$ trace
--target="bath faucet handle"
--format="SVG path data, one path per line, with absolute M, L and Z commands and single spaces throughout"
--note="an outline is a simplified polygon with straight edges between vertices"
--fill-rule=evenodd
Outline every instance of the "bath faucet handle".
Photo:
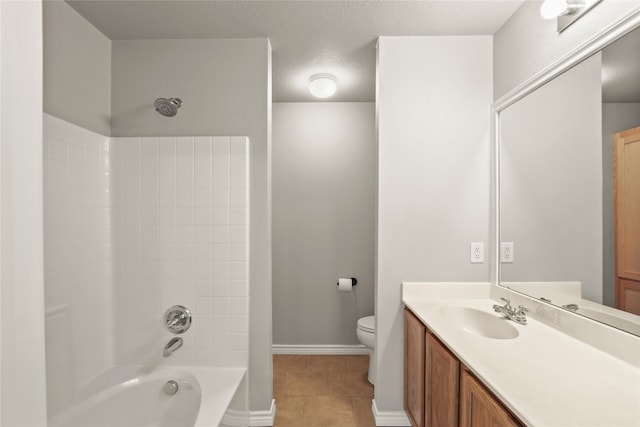
M 174 328 L 182 326 L 186 324 L 186 322 L 187 318 L 185 314 L 181 313 L 180 314 L 174 315 L 172 319 L 168 323 L 168 327 L 170 328 Z
M 522 305 L 519 305 L 517 310 L 516 314 L 521 315 L 523 315 L 530 312 L 530 309 L 527 308 Z
M 165 327 L 172 333 L 177 334 L 181 334 L 185 332 L 190 328 L 192 321 L 192 317 L 190 311 L 184 307 L 179 305 L 174 305 L 167 310 L 164 315 L 164 319 Z
M 505 306 L 506 308 L 510 307 L 510 299 L 502 297 L 500 299 L 506 303 Z

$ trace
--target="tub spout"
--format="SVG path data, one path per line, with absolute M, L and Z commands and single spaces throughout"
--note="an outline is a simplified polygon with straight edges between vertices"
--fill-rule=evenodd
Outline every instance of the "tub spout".
M 183 339 L 179 337 L 175 337 L 170 340 L 164 347 L 163 353 L 163 357 L 167 357 L 171 356 L 171 354 L 180 348 L 183 344 Z

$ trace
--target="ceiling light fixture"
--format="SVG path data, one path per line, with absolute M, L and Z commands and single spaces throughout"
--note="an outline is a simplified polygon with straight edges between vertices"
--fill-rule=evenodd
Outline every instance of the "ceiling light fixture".
M 541 16 L 545 19 L 551 20 L 557 18 L 557 31 L 561 32 L 574 22 L 580 18 L 602 0 L 545 0 L 541 6 L 540 11 Z
M 312 95 L 319 98 L 327 98 L 331 96 L 336 92 L 337 88 L 336 79 L 334 75 L 323 73 L 315 74 L 310 77 L 309 90 Z

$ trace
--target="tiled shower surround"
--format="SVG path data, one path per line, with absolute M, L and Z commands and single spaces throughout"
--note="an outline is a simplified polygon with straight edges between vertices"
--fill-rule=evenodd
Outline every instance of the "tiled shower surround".
M 164 138 L 111 138 L 113 205 L 113 252 L 116 317 L 116 362 L 127 364 L 154 364 L 162 361 L 161 350 L 171 336 L 162 323 L 161 316 L 167 308 L 175 304 L 186 306 L 193 314 L 192 328 L 183 335 L 184 345 L 166 363 L 226 366 L 247 366 L 248 336 L 247 153 L 247 139 L 242 137 L 169 137 Z
M 69 404 L 75 392 L 92 378 L 113 365 L 134 364 L 173 364 L 229 366 L 248 366 L 248 139 L 244 137 L 177 137 L 107 138 L 45 114 L 45 284 L 47 319 L 47 368 L 49 396 L 56 395 L 49 403 L 50 416 Z M 169 358 L 162 358 L 162 349 L 172 336 L 163 326 L 162 314 L 173 304 L 184 305 L 193 313 L 192 329 L 181 335 L 185 345 Z
M 45 114 L 44 119 L 44 245 L 46 333 L 47 401 L 49 413 L 54 414 L 71 403 L 77 388 L 113 364 L 113 291 L 111 273 L 109 166 L 109 139 L 105 137 Z

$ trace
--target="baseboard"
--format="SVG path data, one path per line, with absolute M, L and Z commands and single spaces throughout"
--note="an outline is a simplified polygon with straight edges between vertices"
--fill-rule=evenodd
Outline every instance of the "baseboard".
M 411 425 L 409 419 L 404 411 L 379 411 L 376 404 L 375 399 L 372 402 L 372 410 L 376 426 L 395 427 L 410 427 Z
M 272 354 L 293 354 L 332 355 L 364 355 L 370 353 L 370 349 L 361 344 L 357 345 L 290 345 L 272 344 Z
M 246 410 L 233 410 L 228 407 L 225 413 L 220 424 L 220 425 L 225 426 L 246 426 L 248 422 L 248 414 Z
M 276 410 L 275 400 L 273 398 L 270 410 L 260 411 L 250 411 L 249 416 L 249 426 L 254 427 L 270 427 L 274 425 L 275 416 Z

